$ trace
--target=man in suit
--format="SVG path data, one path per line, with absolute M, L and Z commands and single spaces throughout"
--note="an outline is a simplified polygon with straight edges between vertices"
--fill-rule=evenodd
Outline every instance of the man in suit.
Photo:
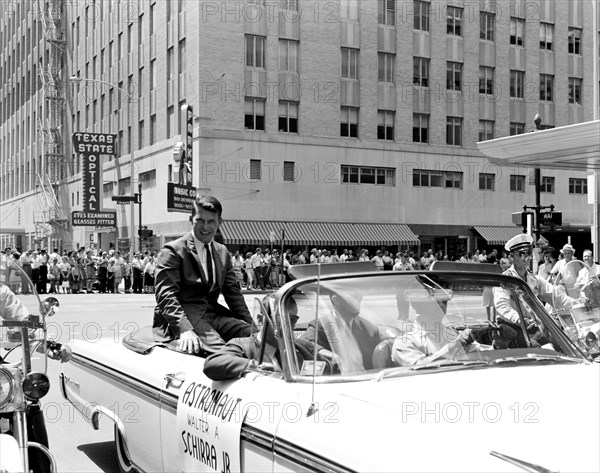
M 333 352 L 336 363 L 341 364 L 340 369 L 342 374 L 347 374 L 359 372 L 373 368 L 372 358 L 375 347 L 382 341 L 377 327 L 359 315 L 362 295 L 344 291 L 338 291 L 330 296 L 333 311 L 322 316 L 318 323 L 317 339 L 318 353 L 324 358 L 328 351 Z M 302 340 L 314 343 L 315 337 L 315 322 L 311 321 L 305 333 L 301 336 Z
M 222 205 L 214 196 L 198 196 L 194 203 L 192 214 L 192 231 L 177 240 L 167 243 L 162 249 L 157 259 L 155 279 L 155 294 L 157 305 L 154 314 L 153 332 L 155 340 L 159 342 L 170 342 L 175 339 L 179 339 L 178 348 L 185 352 L 196 354 L 217 352 L 229 339 L 248 336 L 252 333 L 252 319 L 236 280 L 229 251 L 225 246 L 214 241 L 214 237 L 221 223 Z M 224 296 L 229 309 L 217 303 L 220 293 Z

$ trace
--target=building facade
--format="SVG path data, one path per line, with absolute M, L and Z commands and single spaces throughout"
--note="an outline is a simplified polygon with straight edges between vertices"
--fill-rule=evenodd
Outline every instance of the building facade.
M 225 206 L 223 232 L 226 243 L 245 246 L 278 241 L 283 230 L 286 245 L 360 246 L 399 245 L 444 251 L 450 255 L 495 246 L 521 230 L 512 223 L 511 214 L 536 203 L 532 169 L 496 167 L 478 152 L 476 142 L 531 131 L 538 113 L 544 129 L 592 120 L 593 62 L 600 59 L 592 44 L 591 2 L 580 0 L 493 1 L 378 0 L 315 2 L 308 0 L 171 1 L 153 0 L 33 0 L 0 3 L 0 62 L 2 78 L 0 85 L 0 229 L 3 246 L 33 247 L 58 245 L 66 249 L 92 245 L 105 249 L 112 245 L 137 248 L 138 215 L 155 236 L 142 244 L 155 248 L 190 229 L 188 214 L 166 211 L 167 183 L 178 180 L 179 165 L 172 152 L 186 131 L 180 108 L 190 104 L 194 113 L 192 177 L 198 192 L 215 194 Z M 562 227 L 544 229 L 543 235 L 558 247 L 569 240 L 578 248 L 589 247 L 592 206 L 588 204 L 587 173 L 541 170 L 541 205 L 553 205 L 564 214 Z M 116 134 L 118 154 L 102 158 L 103 208 L 117 210 L 117 227 L 72 226 L 72 212 L 82 210 L 84 192 L 80 156 L 72 151 L 71 136 L 76 132 Z M 142 207 L 115 204 L 110 197 L 136 193 L 141 183 Z

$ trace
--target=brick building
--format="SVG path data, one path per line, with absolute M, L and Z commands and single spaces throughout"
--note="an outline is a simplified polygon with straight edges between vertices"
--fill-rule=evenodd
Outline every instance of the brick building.
M 592 62 L 600 56 L 592 48 L 591 2 L 579 0 L 381 1 L 244 0 L 234 1 L 88 0 L 4 1 L 0 6 L 0 90 L 1 226 L 9 228 L 0 238 L 21 248 L 59 244 L 66 248 L 93 243 L 103 248 L 119 242 L 126 247 L 137 238 L 138 208 L 134 205 L 115 205 L 111 196 L 133 194 L 142 183 L 142 221 L 156 236 L 146 244 L 156 247 L 188 230 L 188 215 L 166 211 L 166 182 L 177 180 L 178 164 L 173 158 L 173 148 L 182 138 L 181 106 L 189 104 L 194 110 L 193 183 L 200 191 L 217 195 L 225 205 L 223 237 L 231 245 L 267 244 L 284 229 L 287 245 L 422 247 L 454 254 L 497 246 L 520 230 L 511 223 L 511 214 L 535 203 L 532 169 L 493 166 L 477 149 L 476 142 L 531 131 L 536 113 L 545 128 L 592 120 Z M 119 159 L 103 158 L 103 208 L 117 210 L 117 228 L 71 226 L 71 213 L 83 208 L 81 157 L 73 153 L 70 136 L 76 131 L 117 134 Z M 570 238 L 576 248 L 589 247 L 593 208 L 587 202 L 587 173 L 542 170 L 541 202 L 563 212 L 563 226 L 543 235 L 559 247 Z

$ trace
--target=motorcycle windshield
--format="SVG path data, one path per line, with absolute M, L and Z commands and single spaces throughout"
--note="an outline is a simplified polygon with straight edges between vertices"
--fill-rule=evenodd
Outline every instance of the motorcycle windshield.
M 39 372 L 46 373 L 47 369 L 46 336 L 47 331 L 46 322 L 46 317 L 53 314 L 59 304 L 57 299 L 50 297 L 42 301 L 39 296 L 28 272 L 19 264 L 19 260 L 13 255 L 0 254 L 0 358 L 4 364 L 21 365 L 24 372 Z

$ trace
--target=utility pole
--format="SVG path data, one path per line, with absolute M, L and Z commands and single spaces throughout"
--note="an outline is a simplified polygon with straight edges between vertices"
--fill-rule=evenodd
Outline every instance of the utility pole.
M 534 169 L 535 187 L 535 243 L 537 244 L 541 236 L 541 219 L 540 215 L 541 205 L 541 171 L 539 166 Z M 534 123 L 537 131 L 541 130 L 542 117 L 538 113 L 534 118 Z

